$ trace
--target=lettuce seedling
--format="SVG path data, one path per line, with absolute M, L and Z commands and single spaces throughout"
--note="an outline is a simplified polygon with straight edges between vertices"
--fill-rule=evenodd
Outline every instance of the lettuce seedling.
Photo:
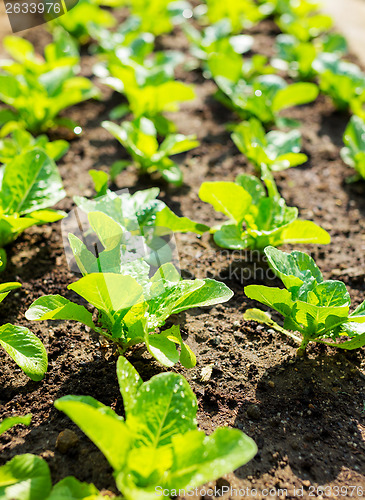
M 25 454 L 16 456 L 4 465 L 0 467 L 0 498 L 5 499 L 32 500 L 105 500 L 106 497 L 101 494 L 93 484 L 82 483 L 72 476 L 68 476 L 60 481 L 52 488 L 51 476 L 48 464 L 45 460 L 35 455 L 29 454 Z M 113 497 L 114 500 L 121 500 L 121 497 Z
M 316 73 L 313 68 L 312 65 L 317 55 L 317 50 L 315 45 L 311 42 L 300 42 L 295 36 L 286 34 L 281 34 L 276 37 L 275 45 L 277 56 L 272 61 L 273 66 L 279 69 L 287 70 L 290 76 L 302 80 L 311 80 L 315 77 Z
M 353 181 L 361 179 L 359 178 L 365 179 L 365 124 L 364 120 L 357 116 L 352 116 L 344 134 L 343 139 L 345 146 L 341 151 L 341 157 L 345 163 L 357 171 L 357 175 L 354 176 L 349 179 Z
M 232 64 L 231 59 L 236 59 L 236 54 L 243 54 L 251 50 L 254 40 L 252 36 L 240 34 L 241 35 L 230 36 L 232 31 L 231 22 L 227 19 L 223 19 L 209 26 L 205 30 L 199 31 L 190 24 L 184 25 L 184 30 L 190 42 L 190 53 L 200 61 L 207 61 L 211 54 L 215 54 L 220 57 L 225 57 L 229 64 Z M 242 57 L 240 63 L 242 67 Z M 206 63 L 203 68 L 206 69 Z
M 316 14 L 308 16 L 303 16 L 299 17 L 291 13 L 286 13 L 277 18 L 276 22 L 283 33 L 295 36 L 300 42 L 308 42 L 324 33 L 328 32 L 332 26 L 333 22 L 331 17 L 323 14 Z
M 98 311 L 98 319 L 95 325 L 90 312 L 86 308 L 58 295 L 45 296 L 36 300 L 25 313 L 28 320 L 74 320 L 86 325 L 116 345 L 122 354 L 131 346 L 145 342 L 149 353 L 165 366 L 172 366 L 179 361 L 186 367 L 193 367 L 196 362 L 195 356 L 190 349 L 182 340 L 179 327 L 175 326 L 155 334 L 157 328 L 161 328 L 172 314 L 196 307 L 209 306 L 228 301 L 234 293 L 222 283 L 211 279 L 182 280 L 174 265 L 166 262 L 149 278 L 152 268 L 145 260 L 160 259 L 164 247 L 150 250 L 150 254 L 143 258 L 145 239 L 141 237 L 132 237 L 130 233 L 123 232 L 117 222 L 100 212 L 91 212 L 89 216 L 90 223 L 99 235 L 105 250 L 94 255 L 81 240 L 70 234 L 70 243 L 78 266 L 84 277 L 67 287 L 74 291 L 92 305 Z M 176 345 L 180 346 L 180 352 L 176 350 Z
M 35 138 L 28 132 L 23 129 L 15 129 L 10 133 L 10 137 L 6 137 L 0 140 L 0 163 L 7 163 L 23 153 L 38 149 L 43 150 L 49 157 L 55 161 L 59 160 L 67 151 L 69 147 L 69 143 L 64 140 L 49 141 L 47 135 L 42 135 Z
M 101 212 L 115 221 L 120 227 L 122 231 L 127 231 L 135 233 L 138 228 L 140 233 L 145 238 L 150 228 L 165 228 L 171 231 L 180 233 L 193 232 L 200 235 L 209 230 L 208 226 L 193 221 L 186 217 L 178 217 L 163 201 L 156 199 L 160 192 L 159 188 L 153 188 L 138 191 L 132 195 L 128 192 L 119 194 L 111 191 L 105 188 L 105 183 L 109 179 L 103 175 L 104 178 L 99 185 L 95 185 L 97 191 L 99 191 L 99 195 L 96 199 L 92 200 L 82 197 L 75 196 L 74 200 L 76 204 L 81 210 L 87 214 L 94 212 Z M 96 232 L 101 238 L 101 233 L 98 226 L 95 225 Z M 114 228 L 110 226 L 109 230 L 115 232 Z M 105 192 L 100 196 L 100 189 Z M 162 230 L 157 232 L 162 234 Z M 98 174 L 102 173 L 98 170 Z
M 13 160 L 4 165 L 0 171 L 1 176 L 0 183 L 0 256 L 3 261 L 3 269 L 6 263 L 6 254 L 3 247 L 16 239 L 23 231 L 29 227 L 57 221 L 64 217 L 64 212 L 48 209 L 63 199 L 66 193 L 63 188 L 62 181 L 55 163 L 45 152 L 39 149 L 34 150 L 20 155 Z
M 235 68 L 229 66 L 230 70 L 224 74 L 222 62 L 217 66 L 213 66 L 211 59 L 209 59 L 208 64 L 215 81 L 221 91 L 216 96 L 223 104 L 237 112 L 242 119 L 246 119 L 251 117 L 255 117 L 266 125 L 273 123 L 280 125 L 289 121 L 278 116 L 281 111 L 290 107 L 309 103 L 315 100 L 318 95 L 318 87 L 312 83 L 296 83 L 288 85 L 285 80 L 278 76 L 269 74 L 252 78 L 248 81 L 242 78 Z
M 92 97 L 96 97 L 99 93 L 88 78 L 75 76 L 78 70 L 79 56 L 69 36 L 66 34 L 57 38 L 55 42 L 46 46 L 44 53 L 44 59 L 35 53 L 33 45 L 28 41 L 22 38 L 13 36 L 6 37 L 3 42 L 5 48 L 15 60 L 1 60 L 0 65 L 4 72 L 0 76 L 0 100 L 15 110 L 5 109 L 0 114 L 0 123 L 5 123 L 11 121 L 19 122 L 23 127 L 34 133 L 38 133 L 58 125 L 76 126 L 68 120 L 58 117 L 59 112 L 68 107 L 79 103 Z
M 312 80 L 316 76 L 316 72 L 313 66 L 318 54 L 326 52 L 331 53 L 339 57 L 343 56 L 347 51 L 347 44 L 345 38 L 341 35 L 334 33 L 330 33 L 317 38 L 313 41 L 301 42 L 293 35 L 283 34 L 278 35 L 275 43 L 277 55 L 270 63 L 279 70 L 288 71 L 291 77 L 301 80 Z
M 103 28 L 111 28 L 116 25 L 116 20 L 112 13 L 100 7 L 103 2 L 92 0 L 79 0 L 72 8 L 67 11 L 67 15 L 59 17 L 48 23 L 51 32 L 61 27 L 82 45 L 88 43 L 90 40 L 90 25 Z
M 344 283 L 339 281 L 331 280 L 325 281 L 319 269 L 311 257 L 304 253 L 296 251 L 289 254 L 269 246 L 265 251 L 270 266 L 284 284 L 285 289 L 255 285 L 245 286 L 245 292 L 248 297 L 268 306 L 280 313 L 284 318 L 284 329 L 269 319 L 265 320 L 262 316 L 262 311 L 250 310 L 246 313 L 246 319 L 252 319 L 268 323 L 273 327 L 299 341 L 298 355 L 303 355 L 309 342 L 318 342 L 343 349 L 353 350 L 365 345 L 365 301 L 350 314 L 349 309 L 351 299 Z M 297 337 L 288 330 L 302 333 L 302 339 Z M 341 339 L 345 342 L 335 342 Z
M 225 427 L 217 429 L 209 436 L 197 428 L 196 418 L 197 408 L 197 399 L 185 378 L 181 375 L 174 373 L 162 373 L 143 383 L 138 373 L 125 358 L 120 357 L 117 364 L 117 375 L 126 415 L 125 420 L 111 409 L 89 396 L 65 396 L 55 401 L 55 407 L 65 413 L 89 437 L 105 456 L 113 469 L 117 486 L 126 500 L 153 499 L 160 492 L 168 491 L 168 496 L 179 496 L 179 490 L 190 491 L 243 465 L 253 458 L 258 450 L 254 441 L 239 430 Z
M 319 74 L 319 83 L 321 91 L 330 97 L 338 110 L 347 110 L 355 100 L 365 92 L 365 75 L 357 65 L 341 60 L 337 54 L 325 53 L 321 53 L 313 63 L 314 68 Z
M 138 19 L 131 17 L 123 23 L 119 25 L 116 31 L 111 31 L 94 24 L 89 25 L 89 30 L 90 36 L 97 42 L 90 48 L 92 53 L 102 54 L 111 57 L 113 53 L 124 58 L 126 57 L 141 64 L 143 64 L 147 56 L 151 54 L 154 48 L 155 37 L 150 33 L 139 33 L 138 29 L 140 25 Z
M 202 200 L 210 204 L 218 211 L 229 217 L 229 221 L 219 226 L 212 227 L 211 231 L 214 235 L 214 241 L 218 246 L 234 250 L 249 249 L 263 251 L 265 247 L 269 245 L 278 246 L 283 244 L 308 243 L 327 244 L 331 241 L 329 234 L 312 221 L 297 220 L 299 210 L 295 207 L 287 207 L 284 199 L 280 197 L 273 179 L 267 170 L 263 176 L 264 186 L 256 177 L 246 174 L 242 174 L 237 177 L 235 182 L 206 182 L 201 185 L 199 196 Z M 264 185 L 267 190 L 267 196 Z
M 207 15 L 210 23 L 216 23 L 225 18 L 229 19 L 232 28 L 232 32 L 239 33 L 243 28 L 247 28 L 257 24 L 271 13 L 265 6 L 259 6 L 252 0 L 241 0 L 238 2 L 234 0 L 227 0 L 223 2 L 219 0 L 207 0 Z
M 199 145 L 195 135 L 186 136 L 181 134 L 169 134 L 160 145 L 157 139 L 157 131 L 152 121 L 144 117 L 130 122 L 123 122 L 119 127 L 116 123 L 105 121 L 101 125 L 114 136 L 126 150 L 132 158 L 135 166 L 139 169 L 142 174 L 158 172 L 166 181 L 180 187 L 183 181 L 183 175 L 179 165 L 168 157 L 191 150 Z M 112 180 L 127 166 L 129 162 L 118 162 L 112 167 L 111 174 Z
M 174 124 L 165 117 L 162 113 L 179 111 L 179 103 L 194 99 L 195 93 L 192 86 L 174 80 L 174 71 L 176 66 L 183 61 L 181 54 L 173 51 L 155 53 L 153 58 L 149 58 L 141 63 L 128 58 L 124 50 L 114 54 L 110 54 L 106 66 L 102 64 L 96 65 L 94 69 L 96 75 L 102 78 L 102 82 L 111 87 L 116 91 L 125 95 L 129 103 L 130 109 L 136 119 L 146 117 L 153 121 L 159 134 L 164 136 L 176 130 Z
M 231 137 L 237 147 L 253 164 L 257 172 L 261 175 L 261 168 L 263 164 L 271 171 L 281 171 L 305 163 L 308 159 L 306 155 L 300 153 L 301 145 L 301 133 L 297 130 L 293 130 L 287 133 L 280 131 L 271 131 L 265 135 L 265 130 L 259 121 L 255 118 L 251 118 L 249 121 L 241 123 L 235 127 Z
M 8 323 L 0 326 L 0 345 L 15 362 L 24 372 L 28 377 L 35 381 L 41 380 L 47 370 L 48 361 L 46 351 L 41 341 L 25 327 L 14 325 Z M 15 282 L 13 283 L 4 283 L 0 284 L 0 302 L 2 302 L 11 291 L 21 287 L 20 283 Z M 8 424 L 4 423 L 0 425 L 0 430 Z M 17 423 L 25 423 L 23 422 L 14 422 Z
M 132 14 L 130 18 L 138 20 L 138 32 L 150 33 L 156 36 L 171 32 L 174 26 L 184 23 L 187 19 L 193 15 L 191 4 L 187 1 L 183 0 L 174 1 L 168 0 L 157 0 L 153 2 L 146 0 L 105 0 L 109 6 L 119 6 L 122 4 L 128 6 Z

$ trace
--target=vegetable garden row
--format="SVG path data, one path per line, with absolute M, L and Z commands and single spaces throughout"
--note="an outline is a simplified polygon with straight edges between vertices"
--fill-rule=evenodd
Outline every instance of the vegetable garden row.
M 335 116 L 348 120 L 341 145 L 341 160 L 352 169 L 340 181 L 345 189 L 359 189 L 360 208 L 363 212 L 365 168 L 365 75 L 355 63 L 346 61 L 346 40 L 332 30 L 332 21 L 310 0 L 289 0 L 206 0 L 206 4 L 136 0 L 80 1 L 70 12 L 46 25 L 52 38 L 40 55 L 38 44 L 14 35 L 4 39 L 3 46 L 12 59 L 1 59 L 0 78 L 0 246 L 1 270 L 0 301 L 4 301 L 0 341 L 6 373 L 14 372 L 13 386 L 5 386 L 0 395 L 6 409 L 0 428 L 7 456 L 0 468 L 0 497 L 9 500 L 42 500 L 115 498 L 150 499 L 160 496 L 183 498 L 196 488 L 196 498 L 205 498 L 202 485 L 218 480 L 222 494 L 232 495 L 220 477 L 260 458 L 267 444 L 247 427 L 219 415 L 208 390 L 206 432 L 198 429 L 199 407 L 206 396 L 196 381 L 199 366 L 202 385 L 214 383 L 218 367 L 213 348 L 220 346 L 221 336 L 205 338 L 204 330 L 221 331 L 219 315 L 227 322 L 226 312 L 243 319 L 230 326 L 226 349 L 233 366 L 218 369 L 234 379 L 233 370 L 242 371 L 242 357 L 234 360 L 233 331 L 244 327 L 269 340 L 278 334 L 281 346 L 296 347 L 292 363 L 306 364 L 308 386 L 313 382 L 313 352 L 321 356 L 320 365 L 363 355 L 356 350 L 365 345 L 365 303 L 360 261 L 356 294 L 348 290 L 349 279 L 346 273 L 336 273 L 344 279 L 325 279 L 310 252 L 323 261 L 327 246 L 336 227 L 315 223 L 313 211 L 303 218 L 303 192 L 300 209 L 287 203 L 280 188 L 287 169 L 305 171 L 309 156 L 303 153 L 300 117 L 317 101 L 328 104 Z M 36 424 L 43 425 L 50 413 L 67 426 L 73 421 L 102 452 L 113 471 L 114 486 L 101 473 L 62 475 L 53 456 L 37 446 L 27 447 L 28 431 L 22 428 L 23 442 L 5 440 L 7 436 L 17 436 L 18 425 L 34 426 L 27 397 L 44 384 L 57 386 Z M 193 81 L 192 75 L 213 90 L 215 102 L 208 105 L 223 118 L 223 138 L 237 157 L 249 162 L 252 175 L 240 167 L 234 181 L 221 180 L 228 174 L 217 159 L 212 181 L 194 173 L 196 197 L 187 215 L 176 203 L 186 192 L 183 173 L 191 180 L 189 170 L 199 172 L 200 156 L 192 156 L 202 146 L 196 135 L 180 133 L 191 128 L 180 117 L 199 94 L 199 86 L 181 80 Z M 73 337 L 77 335 L 85 367 L 76 376 L 99 380 L 89 354 L 102 356 L 98 369 L 108 369 L 107 380 L 116 374 L 122 398 L 119 403 L 116 383 L 89 392 L 109 401 L 107 405 L 76 387 L 76 395 L 65 392 L 73 383 L 58 386 L 54 369 L 58 356 L 64 356 L 60 370 L 72 358 Z M 96 152 L 106 138 L 118 152 L 88 166 L 95 196 L 79 191 L 73 177 L 79 179 L 77 161 L 70 170 L 63 169 L 68 157 L 83 161 L 77 144 L 89 139 L 83 113 L 91 99 L 108 110 L 97 112 L 94 140 Z M 41 252 L 50 252 L 56 237 L 58 249 L 47 280 L 42 279 L 42 262 L 23 270 L 15 245 L 33 234 L 42 242 Z M 230 275 L 224 284 L 219 259 L 222 254 L 240 256 L 240 266 L 259 264 L 246 286 Z M 362 497 L 363 475 L 353 481 L 334 483 L 326 496 Z M 255 49 L 255 35 L 269 25 L 268 41 L 278 31 L 268 57 Z M 72 431 L 73 444 L 59 434 L 56 448 L 74 461 L 79 437 Z M 207 318 L 192 343 L 186 312 Z M 5 308 L 11 294 L 21 301 L 21 324 L 13 324 L 14 307 Z M 197 247 L 210 254 L 204 276 L 197 277 L 201 252 L 192 258 Z M 249 422 L 261 419 L 258 405 L 247 407 Z M 74 273 L 67 271 L 57 220 L 62 223 L 67 261 Z M 184 51 L 163 49 L 170 35 L 172 46 L 183 39 Z M 207 345 L 200 362 L 193 346 L 202 341 Z M 215 149 L 214 133 L 206 133 L 205 149 Z M 260 388 L 274 389 L 274 381 L 262 378 Z M 364 464 L 351 454 L 350 462 L 358 472 Z M 308 415 L 316 414 L 316 404 L 306 403 Z M 132 174 L 131 193 L 121 191 Z M 68 200 L 63 184 L 78 195 Z M 255 360 L 247 366 L 249 379 L 255 371 Z M 236 399 L 222 392 L 232 410 Z M 269 312 L 249 306 L 259 303 L 269 308 Z M 241 393 L 248 391 L 249 381 L 238 386 Z M 307 245 L 307 253 L 292 249 L 299 245 Z M 19 395 L 27 404 L 12 405 Z M 93 78 L 86 77 L 85 60 L 88 64 Z M 295 483 L 291 493 L 283 496 L 296 499 Z M 210 215 L 198 217 L 202 206 Z M 292 245 L 289 253 L 276 247 Z M 48 332 L 44 342 L 36 332 Z M 248 341 L 235 333 L 235 342 Z M 75 467 L 86 458 L 76 457 Z M 257 481 L 250 475 L 251 489 Z M 70 118 L 77 112 L 80 122 Z

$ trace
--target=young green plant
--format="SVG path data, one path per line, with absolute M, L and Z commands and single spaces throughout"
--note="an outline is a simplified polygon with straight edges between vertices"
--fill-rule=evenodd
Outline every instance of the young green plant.
M 330 242 L 330 237 L 327 232 L 311 221 L 298 220 L 298 209 L 294 207 L 287 207 L 284 199 L 280 197 L 273 179 L 267 170 L 263 176 L 264 185 L 254 176 L 243 174 L 238 176 L 235 182 L 206 182 L 202 184 L 199 193 L 201 200 L 211 204 L 216 210 L 229 217 L 228 221 L 211 229 L 216 244 L 221 247 L 236 250 L 249 249 L 263 251 L 266 246 L 270 245 L 277 246 L 285 244 L 308 243 L 326 244 Z
M 132 158 L 134 164 L 141 172 L 151 174 L 157 171 L 164 180 L 179 187 L 183 181 L 183 174 L 178 164 L 169 158 L 171 156 L 191 150 L 199 145 L 195 135 L 186 136 L 181 134 L 169 134 L 160 145 L 157 139 L 157 131 L 152 121 L 146 118 L 141 117 L 140 119 L 129 122 L 124 122 L 119 126 L 112 122 L 106 121 L 101 125 L 114 136 L 126 150 Z M 129 163 L 128 161 L 118 161 L 111 167 L 111 176 L 112 181 L 120 171 L 127 167 Z
M 3 71 L 0 77 L 0 101 L 8 105 L 12 109 L 5 109 L 0 112 L 0 125 L 9 122 L 18 122 L 29 131 L 37 134 L 60 125 L 74 128 L 76 124 L 65 118 L 57 117 L 62 110 L 86 100 L 100 95 L 89 79 L 76 76 L 78 69 L 79 55 L 66 31 L 52 43 L 46 46 L 43 58 L 36 53 L 32 44 L 23 38 L 12 36 L 6 37 L 3 42 L 5 49 L 10 53 L 14 60 L 2 60 L 0 64 Z
M 234 293 L 225 285 L 212 279 L 183 280 L 174 265 L 169 262 L 171 249 L 159 234 L 159 227 L 147 238 L 134 228 L 128 231 L 103 212 L 88 212 L 88 220 L 105 250 L 92 252 L 83 241 L 72 234 L 69 235 L 71 248 L 78 267 L 84 276 L 68 287 L 92 305 L 98 313 L 96 324 L 93 320 L 92 313 L 85 308 L 59 295 L 52 295 L 41 297 L 32 304 L 26 313 L 27 320 L 75 320 L 89 327 L 116 345 L 121 353 L 136 344 L 145 343 L 149 353 L 165 366 L 172 366 L 179 361 L 186 367 L 193 367 L 196 362 L 195 356 L 187 345 L 182 341 L 179 326 L 175 326 L 163 331 L 157 332 L 171 315 L 196 307 L 210 306 L 228 301 Z M 159 268 L 153 275 L 153 267 Z M 175 348 L 180 345 L 180 352 Z
M 64 198 L 65 193 L 57 167 L 53 160 L 43 151 L 39 149 L 34 150 L 20 155 L 13 160 L 4 165 L 0 171 L 2 175 L 0 190 L 0 256 L 3 262 L 1 269 L 6 266 L 6 254 L 4 247 L 13 241 L 26 229 L 34 225 L 39 225 L 57 221 L 65 216 L 64 212 L 53 210 L 49 208 Z
M 114 475 L 117 486 L 126 500 L 151 500 L 162 494 L 169 497 L 179 495 L 179 490 L 191 491 L 205 483 L 216 479 L 247 463 L 257 453 L 257 448 L 253 440 L 237 429 L 233 429 L 225 427 L 217 429 L 209 436 L 197 428 L 196 418 L 197 408 L 197 399 L 184 377 L 175 373 L 163 373 L 155 376 L 144 383 L 135 369 L 125 358 L 120 357 L 117 364 L 117 374 L 125 411 L 125 419 L 118 415 L 111 409 L 89 396 L 65 396 L 55 402 L 55 407 L 72 419 L 103 453 L 114 470 Z
M 341 157 L 345 163 L 356 170 L 357 174 L 351 177 L 350 180 L 353 181 L 361 179 L 365 179 L 365 124 L 364 120 L 357 116 L 352 116 L 344 134 L 343 139 L 345 146 L 341 151 Z
M 305 163 L 308 159 L 306 155 L 300 153 L 301 145 L 301 133 L 297 130 L 293 130 L 287 133 L 275 130 L 265 134 L 265 130 L 260 121 L 253 117 L 249 121 L 241 123 L 235 127 L 231 137 L 237 147 L 253 164 L 257 172 L 261 175 L 262 164 L 270 171 L 281 171 Z
M 69 143 L 64 140 L 49 141 L 47 135 L 41 135 L 35 138 L 27 131 L 21 128 L 16 128 L 10 133 L 10 137 L 5 137 L 0 140 L 0 163 L 7 163 L 23 153 L 38 149 L 43 150 L 52 160 L 57 161 L 66 153 L 69 147 Z M 6 135 L 6 128 L 6 124 L 3 130 Z
M 319 75 L 319 83 L 321 92 L 329 96 L 338 110 L 348 110 L 365 91 L 365 75 L 357 65 L 352 63 L 341 60 L 337 54 L 333 53 L 321 53 L 313 63 L 313 67 Z
M 284 317 L 284 328 L 280 327 L 261 311 L 254 309 L 248 310 L 245 314 L 245 319 L 265 323 L 296 340 L 300 345 L 297 355 L 304 355 L 309 342 L 318 342 L 342 349 L 351 350 L 362 347 L 365 343 L 365 301 L 361 304 L 350 314 L 349 308 L 351 303 L 350 296 L 343 282 L 334 280 L 325 281 L 319 269 L 312 258 L 304 253 L 295 251 L 290 254 L 281 251 L 273 247 L 267 247 L 265 251 L 270 267 L 282 281 L 285 287 L 284 289 L 259 285 L 250 285 L 245 288 L 245 293 L 248 297 L 274 309 Z M 301 333 L 302 338 L 291 332 Z
M 175 125 L 164 116 L 164 112 L 173 112 L 178 111 L 180 103 L 196 98 L 193 87 L 182 82 L 174 80 L 174 71 L 176 66 L 182 62 L 181 54 L 175 51 L 158 52 L 151 58 L 147 58 L 142 62 L 138 62 L 131 58 L 126 56 L 125 51 L 108 54 L 106 64 L 97 64 L 94 69 L 96 75 L 102 78 L 102 82 L 114 89 L 115 91 L 125 95 L 129 103 L 130 109 L 135 119 L 142 117 L 152 120 L 159 134 L 163 136 L 175 131 Z

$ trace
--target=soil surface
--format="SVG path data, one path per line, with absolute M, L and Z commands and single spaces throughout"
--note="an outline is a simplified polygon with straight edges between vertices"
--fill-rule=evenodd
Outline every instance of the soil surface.
M 247 498 L 360 498 L 361 490 L 351 491 L 350 486 L 365 487 L 365 420 L 364 351 L 344 352 L 318 345 L 309 346 L 307 358 L 297 359 L 292 342 L 267 327 L 243 321 L 243 313 L 248 307 L 259 306 L 245 297 L 243 287 L 253 282 L 279 286 L 280 282 L 268 280 L 265 263 L 250 253 L 232 253 L 215 247 L 208 235 L 201 236 L 177 235 L 182 273 L 186 277 L 212 277 L 224 281 L 234 292 L 234 297 L 226 304 L 186 312 L 171 318 L 167 324 L 180 323 L 185 338 L 197 356 L 197 366 L 190 370 L 174 367 L 187 378 L 198 398 L 198 419 L 200 427 L 210 434 L 217 426 L 232 426 L 243 430 L 257 442 L 259 452 L 250 463 L 218 481 L 218 485 L 245 488 Z M 17 426 L 0 437 L 0 465 L 19 453 L 35 453 L 45 458 L 50 466 L 54 483 L 71 473 L 83 481 L 93 482 L 100 489 L 116 493 L 112 471 L 101 453 L 66 416 L 52 407 L 55 399 L 68 394 L 91 395 L 122 414 L 123 406 L 117 383 L 113 350 L 102 347 L 96 337 L 82 326 L 70 322 L 28 323 L 23 313 L 35 299 L 45 294 L 59 294 L 75 299 L 66 286 L 77 278 L 68 269 L 63 249 L 60 224 L 29 229 L 9 249 L 9 264 L 1 280 L 22 282 L 23 288 L 8 296 L 1 306 L 1 321 L 29 326 L 43 341 L 49 353 L 49 370 L 43 381 L 37 383 L 28 380 L 7 356 L 0 351 L 0 417 L 31 412 L 33 416 L 30 428 Z M 285 114 L 302 122 L 303 149 L 310 159 L 307 164 L 276 175 L 278 186 L 287 203 L 298 206 L 301 217 L 315 221 L 330 232 L 333 241 L 327 246 L 296 246 L 301 250 L 311 252 L 327 279 L 341 279 L 346 283 L 355 308 L 365 297 L 365 182 L 348 185 L 345 180 L 352 173 L 339 158 L 343 132 L 350 116 L 336 112 L 328 98 L 320 96 L 315 104 L 289 111 Z M 138 178 L 134 169 L 129 168 L 119 176 L 113 189 L 128 188 L 132 191 L 158 185 L 161 190 L 161 198 L 176 212 L 213 226 L 218 219 L 211 207 L 200 201 L 197 192 L 202 181 L 234 180 L 238 173 L 255 171 L 233 144 L 224 124 L 237 118 L 214 99 L 215 84 L 202 78 L 200 71 L 186 72 L 182 67 L 177 74 L 180 79 L 196 85 L 197 99 L 182 106 L 180 111 L 172 116 L 182 133 L 196 133 L 201 143 L 199 147 L 180 158 L 185 180 L 183 187 L 176 190 L 157 179 Z M 103 87 L 105 101 L 85 103 L 67 111 L 66 116 L 77 120 L 83 126 L 83 134 L 71 141 L 71 148 L 59 165 L 68 196 L 58 207 L 69 211 L 73 206 L 72 195 L 93 196 L 92 184 L 87 172 L 91 168 L 108 170 L 113 161 L 127 157 L 121 146 L 99 125 L 122 98 Z M 164 370 L 138 345 L 126 355 L 145 379 Z M 255 38 L 254 52 L 270 54 L 276 26 L 266 20 L 253 30 Z M 159 38 L 158 47 L 187 50 L 187 42 L 177 28 L 174 34 Z M 67 429 L 76 433 L 78 440 L 65 454 L 55 447 L 58 434 Z M 41 48 L 50 38 L 42 26 L 26 35 Z M 84 75 L 91 76 L 92 57 L 84 51 L 82 66 Z M 201 371 L 209 365 L 214 365 L 209 382 L 201 382 Z M 278 490 L 277 495 L 265 496 L 264 488 Z M 325 495 L 315 488 L 326 485 Z M 303 496 L 298 496 L 298 488 L 303 488 Z M 226 494 L 220 498 L 237 498 Z

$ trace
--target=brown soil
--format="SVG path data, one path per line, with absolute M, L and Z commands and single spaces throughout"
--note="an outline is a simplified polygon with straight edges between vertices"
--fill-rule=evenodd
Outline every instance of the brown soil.
M 266 327 L 244 322 L 242 316 L 247 307 L 258 306 L 244 296 L 243 287 L 251 282 L 265 283 L 262 271 L 264 264 L 248 255 L 242 257 L 216 248 L 207 235 L 200 238 L 190 234 L 178 236 L 181 264 L 184 276 L 213 277 L 223 280 L 236 294 L 227 304 L 181 313 L 169 321 L 180 324 L 188 342 L 197 355 L 198 365 L 192 370 L 174 368 L 186 376 L 199 400 L 198 424 L 208 433 L 218 426 L 233 426 L 243 430 L 257 442 L 260 451 L 250 463 L 225 478 L 231 486 L 258 490 L 256 498 L 263 498 L 263 488 L 287 488 L 287 498 L 295 498 L 294 489 L 304 487 L 304 498 L 322 498 L 314 488 L 321 484 L 332 487 L 365 486 L 365 422 L 364 351 L 341 352 L 322 346 L 310 346 L 307 359 L 297 359 L 292 343 Z M 8 297 L 1 307 L 2 320 L 29 326 L 44 342 L 49 354 L 49 371 L 41 383 L 32 382 L 1 352 L 0 396 L 1 418 L 14 414 L 33 413 L 31 428 L 15 427 L 0 438 L 2 464 L 17 454 L 28 452 L 41 455 L 49 462 L 54 482 L 72 473 L 81 480 L 95 483 L 98 488 L 116 492 L 111 469 L 100 452 L 66 416 L 53 408 L 54 399 L 67 394 L 90 395 L 123 413 L 122 399 L 118 391 L 113 353 L 103 350 L 95 337 L 83 327 L 73 323 L 57 322 L 28 324 L 23 313 L 38 296 L 57 293 L 73 298 L 66 286 L 76 278 L 67 268 L 59 225 L 30 229 L 9 248 L 9 265 L 2 277 L 4 281 L 20 280 L 24 287 Z M 365 183 L 346 185 L 345 180 L 351 172 L 341 161 L 339 153 L 348 116 L 335 112 L 329 100 L 321 95 L 315 104 L 291 111 L 288 115 L 301 121 L 307 164 L 276 175 L 279 188 L 288 203 L 299 207 L 301 217 L 315 220 L 331 233 L 332 243 L 326 247 L 300 246 L 302 250 L 312 253 L 326 278 L 341 278 L 348 287 L 355 307 L 365 298 Z M 196 84 L 197 100 L 184 105 L 173 117 L 182 133 L 196 133 L 201 142 L 199 147 L 181 158 L 185 179 L 184 187 L 175 189 L 156 179 L 138 178 L 132 167 L 120 175 L 114 188 L 129 187 L 132 191 L 156 185 L 161 188 L 161 198 L 176 212 L 208 224 L 216 222 L 213 210 L 199 200 L 197 193 L 201 182 L 208 180 L 233 180 L 238 173 L 254 171 L 231 141 L 224 124 L 236 117 L 214 100 L 215 84 L 203 79 L 198 71 L 187 73 L 181 70 L 178 78 Z M 118 144 L 99 124 L 121 98 L 104 89 L 105 101 L 85 103 L 68 111 L 67 116 L 77 119 L 84 129 L 82 136 L 72 141 L 70 150 L 59 165 L 69 197 L 58 205 L 61 209 L 72 209 L 72 195 L 92 196 L 92 185 L 87 172 L 91 167 L 106 170 L 114 161 L 126 156 Z M 140 346 L 127 354 L 145 380 L 163 370 Z M 272 45 L 270 35 L 276 28 L 266 21 L 257 28 L 255 51 L 269 53 Z M 79 438 L 79 443 L 63 455 L 55 447 L 57 436 L 65 429 L 73 430 Z M 160 47 L 187 49 L 187 44 L 178 29 L 173 36 L 161 37 Z M 40 46 L 48 39 L 43 28 L 31 30 L 28 36 Z M 211 379 L 201 383 L 201 369 L 212 362 L 214 366 Z M 92 57 L 83 55 L 83 73 L 90 76 Z M 358 498 L 359 492 L 343 489 L 341 498 Z M 327 490 L 324 498 L 336 498 L 336 490 Z M 229 484 L 221 479 L 219 485 Z

